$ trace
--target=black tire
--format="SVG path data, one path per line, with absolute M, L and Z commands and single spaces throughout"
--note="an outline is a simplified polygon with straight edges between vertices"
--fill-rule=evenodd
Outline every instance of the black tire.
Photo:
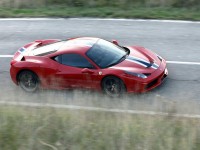
M 39 86 L 39 80 L 36 74 L 31 71 L 25 70 L 27 71 L 23 71 L 19 74 L 18 79 L 18 83 L 19 85 L 24 91 L 29 92 L 34 92 L 38 90 Z
M 122 80 L 114 76 L 109 76 L 105 78 L 104 78 L 102 82 L 102 88 L 105 94 L 111 97 L 119 97 L 123 95 L 125 93 L 126 89 L 124 84 Z

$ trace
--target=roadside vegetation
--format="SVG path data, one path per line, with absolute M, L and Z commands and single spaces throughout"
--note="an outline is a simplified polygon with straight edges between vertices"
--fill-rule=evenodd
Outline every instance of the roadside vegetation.
M 200 20 L 200 0 L 117 0 L 113 1 L 109 0 L 86 0 L 88 1 L 82 0 L 25 0 L 2 0 L 0 3 L 0 17 L 100 17 L 105 18 L 103 17 L 111 18 L 109 17 L 120 18 L 135 18 L 158 19 L 169 19 Z
M 1 150 L 77 150 L 119 150 L 124 149 L 129 150 L 146 150 L 144 149 L 153 150 L 200 150 L 200 120 L 196 119 L 177 118 L 170 116 L 159 116 L 135 115 L 120 113 L 114 113 L 91 111 L 71 110 L 47 108 L 31 108 L 8 106 L 1 106 L 0 113 L 0 144 Z

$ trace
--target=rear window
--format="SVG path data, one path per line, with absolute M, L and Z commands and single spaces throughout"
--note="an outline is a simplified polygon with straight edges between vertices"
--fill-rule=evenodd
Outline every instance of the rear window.
M 43 56 L 48 54 L 53 53 L 60 49 L 61 47 L 66 41 L 62 41 L 58 42 L 51 44 L 40 47 L 32 50 L 30 54 L 30 55 L 39 56 Z

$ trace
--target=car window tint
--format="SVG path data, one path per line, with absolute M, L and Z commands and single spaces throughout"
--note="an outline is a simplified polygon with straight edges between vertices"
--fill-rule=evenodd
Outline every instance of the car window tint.
M 86 59 L 82 56 L 78 54 L 64 54 L 60 57 L 62 57 L 62 64 L 75 67 L 84 68 L 92 68 L 90 69 L 94 68 L 92 64 Z
M 86 53 L 87 56 L 96 64 L 101 68 L 106 68 L 106 67 L 111 65 L 112 64 L 116 64 L 126 53 L 122 48 L 112 43 L 101 39 L 100 41 L 99 39 L 97 43 L 93 45 L 93 47 L 89 49 Z
M 56 57 L 52 57 L 52 60 L 57 61 L 55 62 L 61 63 L 61 56 L 54 56 Z

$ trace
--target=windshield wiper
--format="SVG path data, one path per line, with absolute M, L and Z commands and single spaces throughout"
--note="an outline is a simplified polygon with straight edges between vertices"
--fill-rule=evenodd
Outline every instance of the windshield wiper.
M 130 51 L 127 47 L 121 46 L 127 54 L 128 56 L 130 53 Z
M 127 58 L 128 54 L 127 52 L 126 54 L 122 56 L 119 60 L 106 66 L 105 68 L 107 68 L 115 65 L 123 61 Z
M 118 63 L 122 62 L 123 61 L 127 58 L 128 54 L 126 53 L 125 55 L 120 58 L 117 62 Z

